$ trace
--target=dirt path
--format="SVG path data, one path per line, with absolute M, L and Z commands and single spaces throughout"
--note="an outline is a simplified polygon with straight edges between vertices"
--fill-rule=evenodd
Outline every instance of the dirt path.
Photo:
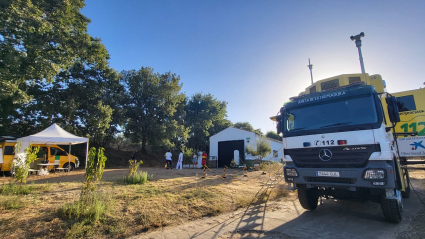
M 425 238 L 425 232 L 423 225 L 425 218 L 425 206 L 419 199 L 416 193 L 412 191 L 411 197 L 404 200 L 403 221 L 397 225 L 385 221 L 379 204 L 371 202 L 362 203 L 347 201 L 326 200 L 313 212 L 306 211 L 299 205 L 298 200 L 288 201 L 272 202 L 250 207 L 239 211 L 218 216 L 195 221 L 176 227 L 167 227 L 157 231 L 146 234 L 141 234 L 132 238 L 177 238 L 181 239 L 188 238 L 220 238 L 224 239 L 233 238 L 358 238 Z M 424 203 L 425 201 L 425 185 L 424 172 L 412 173 L 412 183 Z
M 43 183 L 50 182 L 48 183 L 71 182 L 84 182 L 84 169 L 79 168 L 68 173 L 56 173 L 51 171 L 49 175 L 43 176 L 34 175 L 30 175 L 27 180 L 27 183 Z M 184 170 L 169 169 L 169 170 L 161 168 L 145 167 L 141 167 L 140 170 L 148 172 L 149 175 L 154 174 L 154 180 L 175 178 L 182 177 L 198 176 L 201 177 L 203 173 L 203 169 L 182 169 Z M 120 179 L 127 174 L 128 174 L 129 170 L 128 168 L 120 168 L 116 169 L 105 169 L 102 177 L 102 181 L 115 181 Z M 212 169 L 206 171 L 207 177 L 215 176 L 223 174 L 223 169 Z M 244 171 L 238 170 L 227 169 L 226 173 L 227 175 L 242 174 Z M 14 177 L 0 177 L 0 184 L 10 182 L 8 181 L 13 181 Z

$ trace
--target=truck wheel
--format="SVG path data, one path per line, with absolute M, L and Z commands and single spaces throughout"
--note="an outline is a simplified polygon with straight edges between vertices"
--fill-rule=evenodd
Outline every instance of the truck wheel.
M 410 186 L 410 180 L 409 173 L 407 169 L 405 169 L 405 181 L 406 185 L 405 190 L 404 192 L 401 192 L 403 198 L 409 198 L 410 196 L 411 187 Z
M 402 206 L 403 208 L 402 201 L 402 197 L 400 191 L 396 190 L 396 195 L 398 199 L 387 199 L 385 195 L 382 195 L 381 198 L 380 205 L 381 203 L 381 208 L 383 212 L 384 216 L 387 221 L 395 223 L 399 223 L 402 219 Z
M 299 201 L 301 205 L 304 209 L 309 210 L 311 211 L 316 209 L 317 208 L 318 200 L 317 189 L 309 189 L 305 186 L 307 185 L 297 185 L 298 187 L 298 195 Z
M 69 163 L 65 163 L 63 167 L 66 168 L 68 168 L 69 172 L 73 170 L 74 168 L 74 164 L 73 163 L 67 164 Z

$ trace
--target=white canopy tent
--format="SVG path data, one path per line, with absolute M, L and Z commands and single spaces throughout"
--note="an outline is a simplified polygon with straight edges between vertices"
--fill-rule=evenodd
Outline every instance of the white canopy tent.
M 89 144 L 89 139 L 87 138 L 76 136 L 66 131 L 60 127 L 56 124 L 54 124 L 42 131 L 36 134 L 25 137 L 19 138 L 17 140 L 18 142 L 21 141 L 21 146 L 20 151 L 23 152 L 26 147 L 32 144 L 43 144 L 50 145 L 48 144 L 54 145 L 52 144 L 61 145 L 69 145 L 68 162 L 70 166 L 71 145 L 85 143 L 87 144 L 86 153 L 86 166 L 87 164 L 87 160 Z

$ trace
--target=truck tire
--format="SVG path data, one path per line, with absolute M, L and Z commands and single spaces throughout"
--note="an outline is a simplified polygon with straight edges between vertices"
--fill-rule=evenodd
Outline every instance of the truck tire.
M 316 209 L 318 204 L 318 200 L 317 189 L 309 189 L 305 186 L 307 185 L 297 185 L 298 187 L 298 195 L 299 201 L 302 207 L 307 210 L 312 211 Z
M 398 197 L 400 197 L 400 201 L 396 199 L 387 199 L 385 195 L 381 195 L 381 200 L 380 202 L 383 213 L 386 220 L 393 223 L 399 223 L 402 219 L 402 208 L 401 195 Z
M 70 164 L 66 163 L 65 163 L 63 167 L 66 168 L 70 168 L 68 169 L 69 171 L 69 172 L 73 170 L 74 168 L 74 164 L 71 162 Z
M 409 198 L 410 196 L 411 187 L 410 186 L 410 180 L 409 173 L 407 169 L 405 169 L 405 182 L 406 184 L 405 191 L 402 191 L 401 193 L 403 198 Z

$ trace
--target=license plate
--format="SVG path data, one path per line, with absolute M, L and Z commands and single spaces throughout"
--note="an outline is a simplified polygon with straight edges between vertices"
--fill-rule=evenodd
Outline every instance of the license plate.
M 317 171 L 316 174 L 316 176 L 331 177 L 340 177 L 340 176 L 339 172 L 335 172 L 323 171 Z

